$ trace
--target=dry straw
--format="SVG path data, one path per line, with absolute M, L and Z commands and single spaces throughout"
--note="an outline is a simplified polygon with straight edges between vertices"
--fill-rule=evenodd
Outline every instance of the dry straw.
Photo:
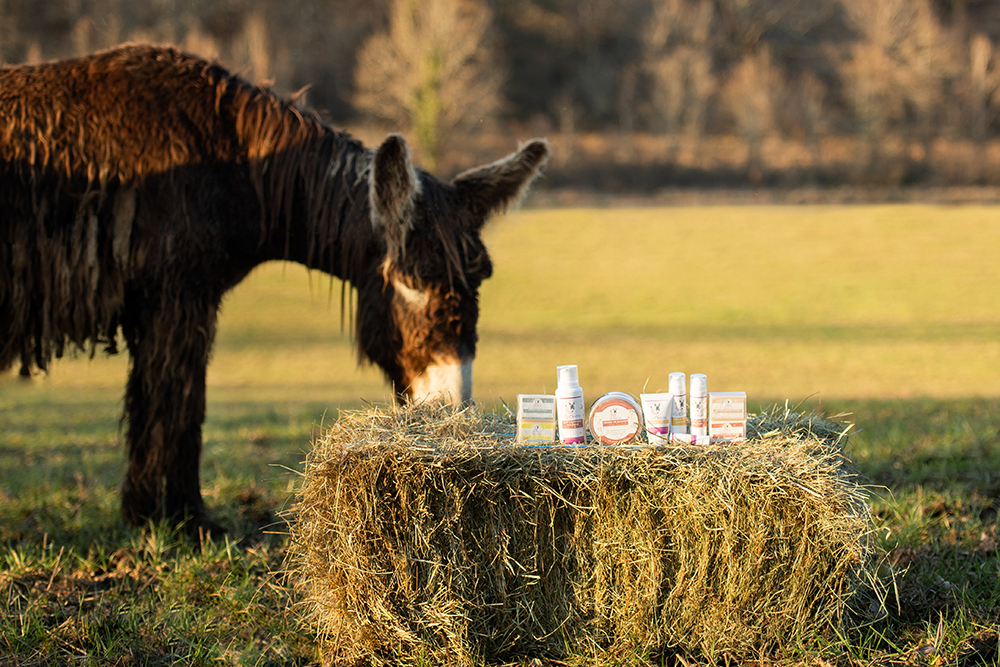
M 482 412 L 383 408 L 343 415 L 309 454 L 292 532 L 289 564 L 304 591 L 308 616 L 320 632 L 325 664 L 475 665 L 532 656 L 566 659 L 680 651 L 713 659 L 747 657 L 844 631 L 859 593 L 874 576 L 874 540 L 866 495 L 842 454 L 845 426 L 783 410 L 752 417 L 747 443 L 713 447 L 530 447 L 513 445 L 512 419 Z

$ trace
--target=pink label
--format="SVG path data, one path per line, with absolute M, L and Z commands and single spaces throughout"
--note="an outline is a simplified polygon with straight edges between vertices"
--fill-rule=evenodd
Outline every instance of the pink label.
M 713 421 L 710 426 L 711 437 L 713 441 L 726 442 L 741 442 L 745 440 L 746 425 L 746 421 L 737 421 L 729 422 L 721 421 L 717 422 Z

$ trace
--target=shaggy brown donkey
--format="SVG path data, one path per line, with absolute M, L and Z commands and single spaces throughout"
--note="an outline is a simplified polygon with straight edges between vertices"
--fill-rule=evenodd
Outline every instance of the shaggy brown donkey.
M 356 327 L 359 354 L 381 367 L 401 400 L 438 396 L 456 404 L 470 399 L 480 283 L 491 275 L 491 262 L 479 232 L 488 218 L 517 200 L 549 155 L 546 143 L 537 139 L 503 160 L 465 172 L 447 184 L 412 166 L 404 139 L 392 134 L 374 151 L 219 66 L 169 48 L 126 46 L 78 59 L 0 69 L 0 371 L 19 361 L 25 375 L 70 349 L 115 351 L 119 328 L 132 358 L 124 404 L 129 463 L 122 489 L 122 514 L 132 524 L 160 516 L 213 528 L 200 495 L 199 466 L 205 405 L 205 377 L 222 296 L 263 261 L 289 259 L 347 280 L 358 294 Z

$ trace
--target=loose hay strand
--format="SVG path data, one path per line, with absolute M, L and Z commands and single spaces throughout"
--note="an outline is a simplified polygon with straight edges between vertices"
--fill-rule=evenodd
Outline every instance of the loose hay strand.
M 380 407 L 344 415 L 320 439 L 308 457 L 294 522 L 289 564 L 304 592 L 309 620 L 319 629 L 326 664 L 476 665 L 517 656 L 613 655 L 622 651 L 680 651 L 738 658 L 841 631 L 850 623 L 852 604 L 874 579 L 874 543 L 867 496 L 841 451 L 848 431 L 842 424 L 790 412 L 787 408 L 751 418 L 748 442 L 715 447 L 530 447 L 514 445 L 512 418 L 474 410 Z

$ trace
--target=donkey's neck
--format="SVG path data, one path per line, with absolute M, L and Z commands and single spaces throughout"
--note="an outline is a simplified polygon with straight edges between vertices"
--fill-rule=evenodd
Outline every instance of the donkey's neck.
M 376 237 L 372 229 L 368 188 L 371 153 L 359 142 L 347 135 L 319 125 L 314 136 L 283 151 L 272 154 L 261 166 L 256 185 L 262 193 L 261 201 L 265 259 L 288 259 L 356 284 L 366 277 L 366 271 L 379 251 Z

